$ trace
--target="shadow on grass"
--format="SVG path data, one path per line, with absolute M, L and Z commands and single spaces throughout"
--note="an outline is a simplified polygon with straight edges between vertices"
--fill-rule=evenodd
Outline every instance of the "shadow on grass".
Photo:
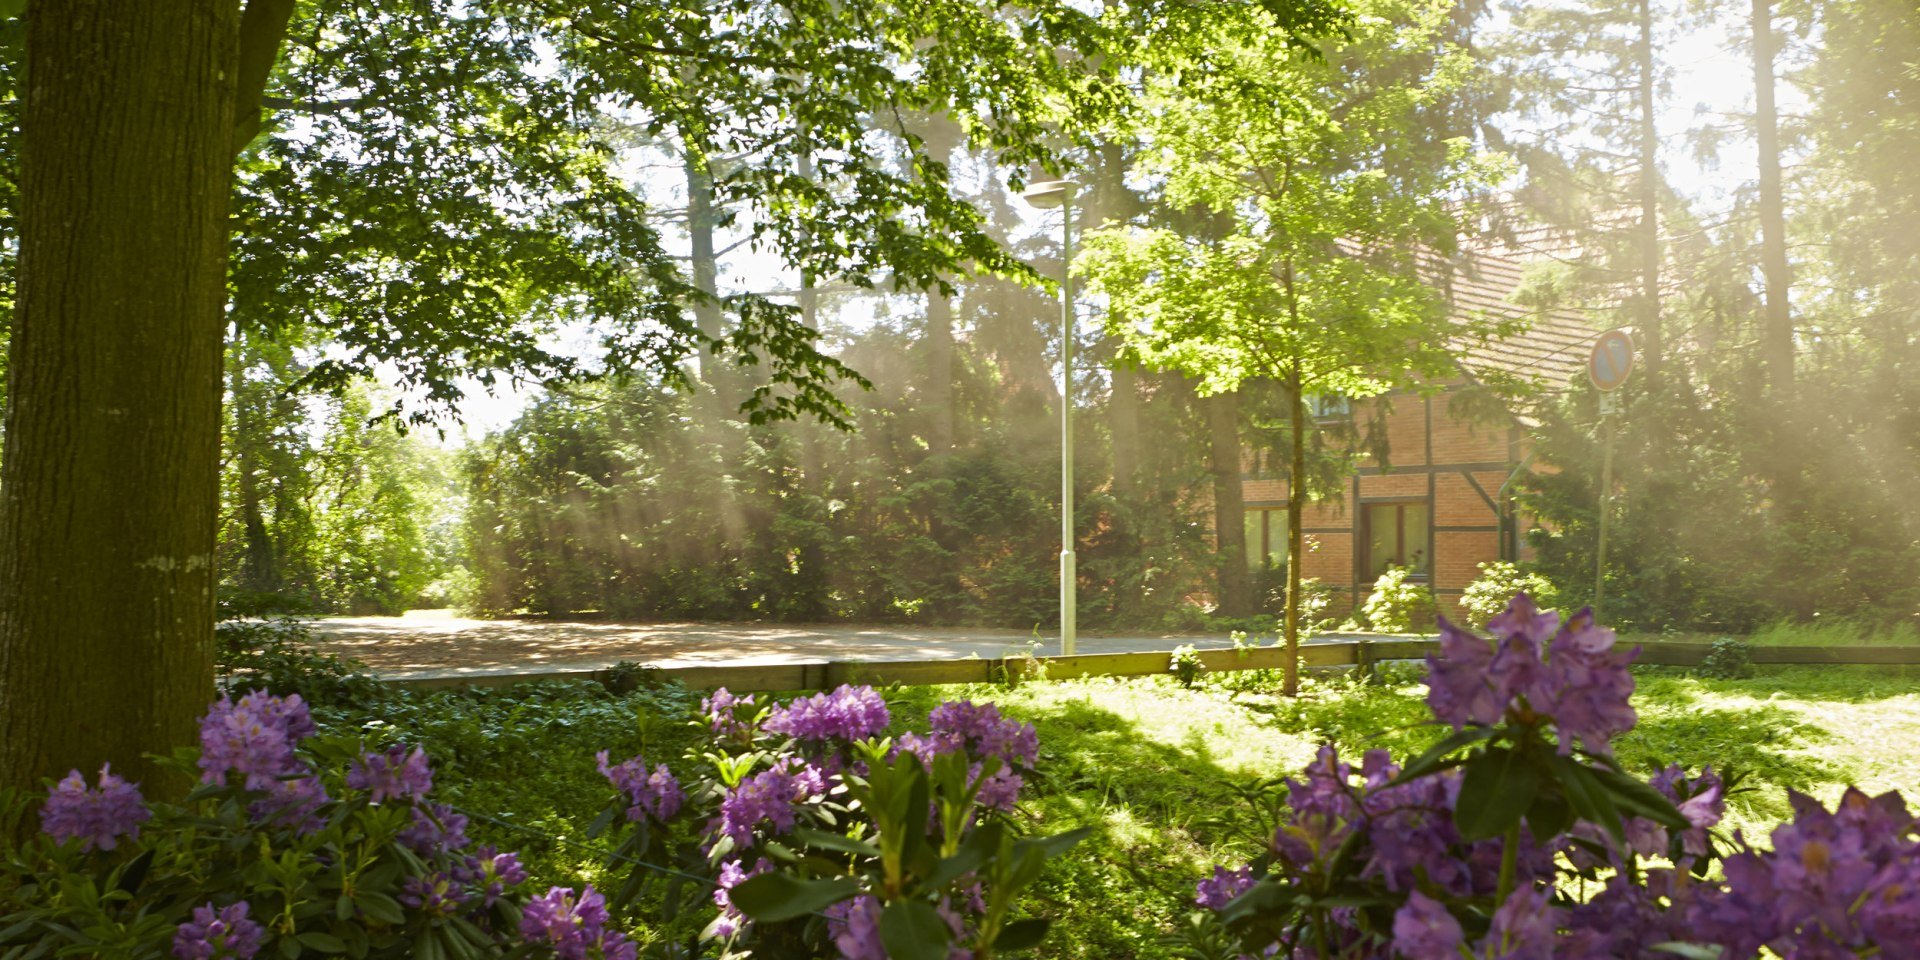
M 1021 808 L 1039 821 L 1030 825 L 1036 833 L 1053 833 L 1086 825 L 1094 831 L 1074 852 L 1051 863 L 1031 894 L 1033 909 L 1055 921 L 1046 956 L 1069 958 L 1162 958 L 1175 956 L 1159 938 L 1192 907 L 1194 884 L 1218 862 L 1236 866 L 1258 850 L 1270 829 L 1238 792 L 1260 779 L 1222 765 L 1219 751 L 1196 729 L 1175 745 L 1151 737 L 1135 720 L 1086 699 L 1066 698 L 1035 704 L 969 689 L 974 700 L 995 700 L 1008 715 L 1034 724 L 1039 732 L 1041 758 Z

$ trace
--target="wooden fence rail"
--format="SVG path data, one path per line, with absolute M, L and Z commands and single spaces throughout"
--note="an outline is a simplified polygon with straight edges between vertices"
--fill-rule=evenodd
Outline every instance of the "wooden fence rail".
M 1170 673 L 1171 650 L 1067 656 L 990 659 L 819 661 L 773 664 L 698 665 L 646 668 L 646 675 L 702 690 L 724 687 L 739 693 L 831 689 L 843 683 L 926 685 L 995 682 L 1012 679 L 1055 680 L 1095 676 L 1127 677 Z M 1367 667 L 1377 663 L 1420 659 L 1437 649 L 1437 642 L 1423 639 L 1362 640 L 1302 645 L 1302 666 L 1308 669 Z M 1920 647 L 1860 646 L 1810 647 L 1762 647 L 1750 648 L 1751 662 L 1765 664 L 1823 664 L 1920 665 Z M 411 688 L 500 687 L 540 680 L 606 679 L 613 671 L 605 670 L 451 674 L 393 679 L 388 682 Z M 1275 647 L 1198 650 L 1197 657 L 1207 672 L 1283 668 L 1285 651 Z M 1644 642 L 1638 664 L 1692 666 L 1703 662 L 1710 647 L 1701 643 Z

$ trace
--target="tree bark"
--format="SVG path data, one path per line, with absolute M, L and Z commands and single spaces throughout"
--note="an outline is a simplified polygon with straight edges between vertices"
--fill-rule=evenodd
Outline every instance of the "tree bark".
M 20 251 L 0 499 L 0 786 L 36 789 L 42 778 L 111 764 L 155 793 L 179 790 L 142 757 L 192 743 L 197 719 L 213 695 L 212 640 L 228 200 L 233 152 L 238 5 L 229 0 L 128 3 L 111 0 L 34 0 L 26 14 L 28 78 L 21 124 Z
M 1245 513 L 1242 485 L 1242 454 L 1239 436 L 1239 406 L 1237 393 L 1223 393 L 1203 399 L 1209 428 L 1216 542 L 1216 576 L 1219 595 L 1217 613 L 1222 616 L 1243 617 L 1252 614 L 1252 599 L 1245 540 Z
M 1775 47 L 1770 0 L 1752 0 L 1752 33 L 1755 78 L 1759 189 L 1765 316 L 1763 342 L 1769 388 L 1776 399 L 1785 400 L 1791 394 L 1794 375 L 1794 339 L 1789 297 L 1790 270 L 1786 250 L 1783 191 L 1774 74 Z
M 1304 561 L 1303 517 L 1308 495 L 1306 483 L 1306 440 L 1308 421 L 1300 370 L 1296 366 L 1289 382 L 1290 458 L 1287 505 L 1288 529 L 1288 567 L 1283 629 L 1287 654 L 1284 669 L 1283 693 L 1288 697 L 1298 694 L 1302 565 Z
M 1657 397 L 1660 393 L 1665 355 L 1660 285 L 1661 249 L 1658 220 L 1658 138 L 1656 122 L 1656 81 L 1653 49 L 1651 0 L 1640 0 L 1636 52 L 1639 63 L 1640 151 L 1639 201 L 1641 206 L 1641 308 L 1642 328 L 1640 334 L 1648 393 Z
M 1113 485 L 1115 492 L 1124 496 L 1133 494 L 1138 486 L 1140 455 L 1139 429 L 1141 404 L 1138 370 L 1126 361 L 1115 361 L 1110 368 L 1111 392 L 1108 405 L 1108 414 L 1110 426 Z
M 689 151 L 683 153 L 683 168 L 688 196 L 687 228 L 689 236 L 691 271 L 694 287 L 709 298 L 717 297 L 717 257 L 715 243 L 717 219 L 714 203 L 712 179 L 702 162 Z M 701 379 L 716 391 L 720 380 L 719 361 L 711 342 L 722 335 L 722 314 L 716 302 L 704 300 L 694 304 L 693 312 L 702 340 L 698 353 Z
M 938 288 L 927 289 L 927 320 L 926 339 L 927 361 L 925 403 L 928 420 L 928 448 L 931 455 L 942 455 L 951 451 L 954 441 L 953 385 L 955 349 L 952 300 Z

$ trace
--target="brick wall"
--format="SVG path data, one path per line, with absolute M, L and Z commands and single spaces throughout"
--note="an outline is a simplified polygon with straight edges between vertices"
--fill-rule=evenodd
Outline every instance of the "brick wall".
M 1432 574 L 1430 579 L 1444 615 L 1457 618 L 1459 593 L 1479 575 L 1478 564 L 1501 557 L 1500 516 L 1493 505 L 1514 464 L 1525 451 L 1524 443 L 1511 426 L 1478 424 L 1451 416 L 1451 396 L 1444 392 L 1430 397 L 1408 394 L 1355 403 L 1355 418 L 1362 423 L 1386 405 L 1387 469 L 1369 459 L 1360 465 L 1356 493 L 1363 500 L 1389 499 L 1428 502 L 1431 520 Z M 1336 588 L 1335 617 L 1345 617 L 1373 586 L 1356 578 L 1363 543 L 1359 507 L 1352 502 L 1356 487 L 1349 484 L 1341 503 L 1316 503 L 1307 507 L 1303 527 L 1313 539 L 1301 572 Z M 1249 506 L 1281 506 L 1289 495 L 1285 480 L 1249 476 L 1242 489 Z

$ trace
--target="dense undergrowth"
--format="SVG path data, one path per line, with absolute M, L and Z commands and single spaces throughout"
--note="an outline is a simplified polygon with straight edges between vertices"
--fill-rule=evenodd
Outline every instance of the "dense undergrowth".
M 1242 861 L 1265 845 L 1283 796 L 1278 780 L 1295 772 L 1327 741 L 1348 755 L 1379 746 L 1405 756 L 1436 742 L 1445 731 L 1430 724 L 1418 670 L 1388 665 L 1372 683 L 1333 673 L 1310 678 L 1301 698 L 1281 698 L 1277 676 L 1258 671 L 1205 675 L 1189 690 L 1172 677 L 889 689 L 897 729 L 918 727 L 933 707 L 950 698 L 992 703 L 1038 729 L 1041 759 L 1017 815 L 1034 833 L 1093 827 L 1092 835 L 1075 854 L 1052 862 L 1027 908 L 1057 921 L 1046 954 L 1079 959 L 1170 956 L 1161 938 L 1191 907 L 1194 884 L 1213 864 Z M 523 853 L 535 888 L 601 880 L 603 846 L 588 837 L 587 814 L 604 800 L 605 782 L 593 766 L 594 751 L 672 757 L 703 733 L 694 720 L 701 695 L 634 673 L 630 690 L 589 682 L 532 684 L 504 690 L 409 692 L 353 677 L 345 664 L 299 654 L 297 645 L 284 645 L 265 674 L 281 692 L 304 692 L 324 730 L 362 733 L 375 743 L 404 740 L 422 745 L 434 760 L 441 799 L 475 815 L 470 835 Z M 1920 784 L 1920 672 L 1898 668 L 1766 668 L 1742 679 L 1710 679 L 1667 667 L 1637 669 L 1639 725 L 1615 743 L 1622 764 L 1644 775 L 1668 763 L 1745 772 L 1747 789 L 1729 798 L 1728 825 L 1758 837 L 1787 816 L 1786 790 L 1801 790 L 1830 802 L 1847 782 L 1876 793 Z

